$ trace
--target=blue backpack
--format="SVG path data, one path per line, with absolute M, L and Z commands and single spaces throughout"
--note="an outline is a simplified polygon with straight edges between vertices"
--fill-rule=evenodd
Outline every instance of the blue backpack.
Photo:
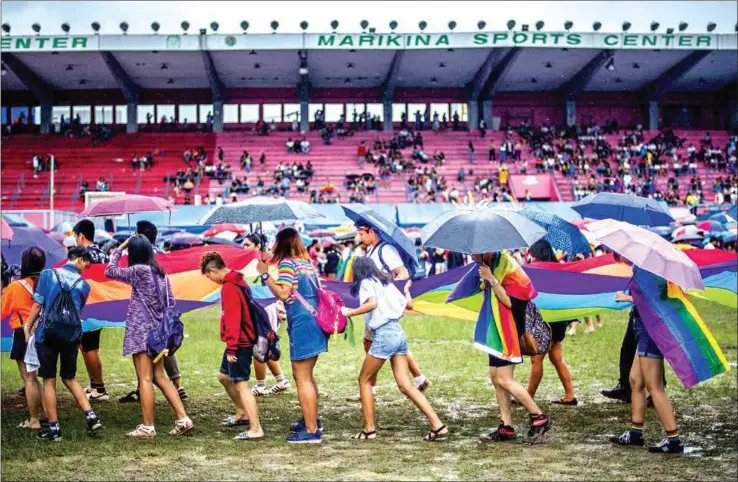
M 44 321 L 43 334 L 45 339 L 52 338 L 73 343 L 79 343 L 82 335 L 82 325 L 80 313 L 74 301 L 72 294 L 73 290 L 82 280 L 81 275 L 69 288 L 65 288 L 58 274 L 57 270 L 53 269 L 52 270 L 60 287 L 60 292 L 44 315 Z
M 402 251 L 395 248 L 397 251 L 408 273 L 410 279 L 416 279 L 417 272 L 419 267 L 419 262 Z M 384 271 L 392 276 L 392 272 L 384 260 L 382 253 L 383 248 L 388 244 L 382 241 L 377 247 L 378 258 Z
M 272 328 L 268 315 L 264 308 L 254 301 L 250 287 L 239 285 L 246 302 L 256 335 L 255 338 L 250 340 L 252 345 L 253 355 L 256 360 L 262 363 L 272 360 L 277 361 L 281 358 L 281 350 L 279 344 L 280 338 Z M 248 331 L 244 329 L 244 333 L 248 333 Z
M 166 289 L 167 279 L 165 276 L 165 295 L 164 299 L 162 298 L 156 271 L 152 266 L 151 270 L 157 294 L 159 300 L 164 300 L 165 304 L 161 323 L 157 325 L 148 333 L 147 340 L 147 351 L 155 364 L 163 356 L 171 356 L 179 349 L 182 344 L 184 337 L 184 327 L 180 318 L 181 313 L 175 311 L 174 306 L 170 306 L 170 301 L 168 295 L 169 291 Z M 144 309 L 145 316 L 148 322 L 151 323 L 148 312 Z

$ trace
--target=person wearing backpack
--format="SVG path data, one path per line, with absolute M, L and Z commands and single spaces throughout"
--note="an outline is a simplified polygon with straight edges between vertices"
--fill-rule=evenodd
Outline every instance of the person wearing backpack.
M 126 323 L 123 346 L 123 356 L 132 356 L 138 380 L 138 387 L 143 423 L 126 435 L 131 438 L 148 439 L 156 437 L 154 422 L 154 383 L 161 390 L 177 417 L 174 428 L 168 433 L 173 436 L 183 435 L 193 430 L 194 424 L 187 415 L 176 388 L 165 374 L 163 356 L 155 362 L 149 352 L 148 342 L 150 333 L 161 326 L 164 321 L 165 311 L 174 305 L 174 296 L 166 273 L 154 258 L 152 246 L 145 236 L 137 234 L 127 240 L 113 252 L 104 274 L 110 279 L 131 285 L 132 291 L 126 315 Z M 119 267 L 120 259 L 126 247 L 128 251 L 128 268 Z
M 236 412 L 235 416 L 228 416 L 222 423 L 222 427 L 246 427 L 247 430 L 237 435 L 234 440 L 255 441 L 264 439 L 264 433 L 260 424 L 257 402 L 248 385 L 251 369 L 251 363 L 253 355 L 253 341 L 257 339 L 257 327 L 252 319 L 249 303 L 250 290 L 246 284 L 242 273 L 229 270 L 218 252 L 206 252 L 201 259 L 201 273 L 214 283 L 221 285 L 221 300 L 222 312 L 220 328 L 221 340 L 227 344 L 221 363 L 218 379 L 233 402 Z
M 362 256 L 354 262 L 354 278 L 351 289 L 352 296 L 358 297 L 361 304 L 357 309 L 341 308 L 346 317 L 364 314 L 365 324 L 372 330 L 373 341 L 364 360 L 359 377 L 359 384 L 364 422 L 364 429 L 353 438 L 360 440 L 376 439 L 374 401 L 371 381 L 374 379 L 386 360 L 390 360 L 393 373 L 399 388 L 423 413 L 431 424 L 431 431 L 422 439 L 430 442 L 446 440 L 450 432 L 441 421 L 422 392 L 410 382 L 409 374 L 407 340 L 399 321 L 403 316 L 406 306 L 411 305 L 412 300 L 409 291 L 411 280 L 406 283 L 404 296 L 392 283 L 392 277 L 385 273 L 380 272 L 372 260 Z
M 91 436 L 102 428 L 102 424 L 92 408 L 83 388 L 76 379 L 77 361 L 82 330 L 81 312 L 85 305 L 90 292 L 90 285 L 80 276 L 91 264 L 91 257 L 85 248 L 76 246 L 69 249 L 67 253 L 68 262 L 60 268 L 44 270 L 39 277 L 33 297 L 34 302 L 24 328 L 26 342 L 34 332 L 35 346 L 39 363 L 38 374 L 43 380 L 43 396 L 49 421 L 49 428 L 39 432 L 39 438 L 50 441 L 61 441 L 62 434 L 58 419 L 56 391 L 57 362 L 59 362 L 59 375 L 62 381 L 86 415 L 87 431 Z
M 20 280 L 12 281 L 2 292 L 2 305 L 0 319 L 9 319 L 9 327 L 13 330 L 12 345 L 9 358 L 16 361 L 21 376 L 24 382 L 25 396 L 29 413 L 29 419 L 20 424 L 19 428 L 35 430 L 41 430 L 41 415 L 43 407 L 42 391 L 36 371 L 28 371 L 25 361 L 26 352 L 29 345 L 26 341 L 23 326 L 28 319 L 34 302 L 32 297 L 40 275 L 45 266 L 46 258 L 44 251 L 37 247 L 33 246 L 25 249 L 21 257 L 21 269 Z
M 382 242 L 378 229 L 362 220 L 358 220 L 355 224 L 361 244 L 367 247 L 367 257 L 373 261 L 380 272 L 390 275 L 395 280 L 406 280 L 411 278 L 395 246 Z M 423 392 L 431 386 L 431 382 L 423 375 L 412 353 L 408 353 L 407 356 L 410 372 L 414 378 L 415 387 Z M 368 353 L 372 343 L 372 331 L 365 324 L 363 339 L 365 351 Z M 376 394 L 376 375 L 372 380 L 372 392 Z M 354 397 L 348 401 L 357 401 Z
M 296 383 L 298 398 L 303 417 L 290 427 L 292 432 L 287 438 L 288 443 L 322 443 L 322 424 L 318 416 L 318 386 L 313 374 L 319 355 L 328 350 L 328 336 L 318 324 L 314 311 L 318 309 L 318 278 L 306 248 L 297 231 L 293 228 L 286 228 L 277 233 L 272 252 L 272 263 L 278 264 L 278 279 L 274 280 L 268 273 L 268 264 L 261 260 L 257 265 L 257 271 L 276 298 L 284 302 L 287 318 L 291 364 L 294 379 Z

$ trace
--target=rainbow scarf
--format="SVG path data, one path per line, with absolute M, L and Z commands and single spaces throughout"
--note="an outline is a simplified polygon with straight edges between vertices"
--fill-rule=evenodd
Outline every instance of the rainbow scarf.
M 685 388 L 689 388 L 703 381 L 730 370 L 728 362 L 706 324 L 682 290 L 672 283 L 641 269 L 635 269 L 631 291 L 636 306 L 646 329 L 653 340 L 673 369 Z
M 479 312 L 474 332 L 474 341 L 475 347 L 495 357 L 517 363 L 522 363 L 518 332 L 511 310 L 501 303 L 492 290 L 481 282 L 478 272 L 479 266 L 475 263 L 453 290 L 447 300 L 468 309 L 475 309 Z M 493 275 L 498 279 L 509 296 L 525 301 L 529 301 L 536 297 L 537 293 L 529 277 L 508 252 L 502 252 L 494 257 L 492 264 Z M 480 301 L 479 293 L 484 293 Z

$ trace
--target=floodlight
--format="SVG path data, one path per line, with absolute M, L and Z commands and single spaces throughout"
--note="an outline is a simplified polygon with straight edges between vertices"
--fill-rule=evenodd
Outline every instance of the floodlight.
M 69 33 L 70 29 L 70 27 L 69 23 L 66 22 L 61 25 L 61 29 L 66 33 Z
M 709 22 L 707 25 L 707 31 L 710 32 L 714 31 L 716 27 L 716 24 L 713 22 Z
M 686 22 L 680 22 L 678 27 L 680 32 L 682 32 L 686 30 L 688 26 L 688 23 Z
M 427 26 L 427 22 L 425 21 L 420 21 L 418 25 L 420 30 L 423 31 L 424 31 Z
M 508 30 L 513 30 L 516 24 L 515 20 L 510 20 L 507 22 L 507 26 Z
M 249 22 L 247 21 L 242 21 L 240 25 L 242 30 L 245 32 L 248 30 L 249 26 Z
M 41 28 L 40 24 L 36 23 L 35 22 L 32 26 L 33 31 L 36 32 L 37 36 L 40 32 Z
M 622 30 L 625 32 L 627 32 L 631 27 L 631 23 L 626 21 L 627 22 L 623 22 L 622 26 Z
M 129 27 L 129 25 L 128 23 L 124 21 L 125 22 L 121 22 L 119 26 L 124 35 L 126 34 Z
M 219 24 L 216 22 L 211 22 L 210 27 L 213 32 L 217 32 L 219 28 Z
M 654 21 L 654 22 L 651 23 L 650 28 L 651 31 L 657 31 L 660 25 L 659 23 Z
M 152 31 L 156 32 L 155 33 L 159 31 L 160 27 L 160 25 L 159 23 L 155 21 L 156 22 L 152 22 L 151 27 Z
M 477 26 L 479 30 L 483 30 L 486 26 L 486 22 L 484 21 L 479 21 L 477 24 Z
M 542 21 L 537 21 L 535 25 L 536 29 L 540 31 L 541 30 L 542 30 L 544 26 L 544 22 Z
M 594 31 L 599 31 L 602 26 L 601 22 L 597 21 L 593 23 L 592 27 Z
M 571 21 L 566 21 L 564 24 L 564 26 L 565 30 L 569 31 L 573 26 L 573 22 Z

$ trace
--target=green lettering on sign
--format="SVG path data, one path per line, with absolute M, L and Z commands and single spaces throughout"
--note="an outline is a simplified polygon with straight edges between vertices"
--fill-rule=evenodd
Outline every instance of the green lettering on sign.
M 656 46 L 657 42 L 657 38 L 654 34 L 653 36 L 643 35 L 641 45 L 644 46 Z
M 30 49 L 31 39 L 29 38 L 20 38 L 16 39 L 16 44 L 15 48 L 18 49 Z
M 36 37 L 36 41 L 38 42 L 40 50 L 41 49 L 43 49 L 46 42 L 46 41 L 51 40 L 49 37 Z
M 499 43 L 497 42 L 499 41 L 503 41 L 508 39 L 508 34 L 506 33 L 495 33 L 493 36 L 493 44 Z
M 74 37 L 72 40 L 72 48 L 75 48 L 79 46 L 81 48 L 86 48 L 87 44 L 88 38 L 84 37 Z
M 531 43 L 535 45 L 536 43 L 546 44 L 547 39 L 547 35 L 544 33 L 534 33 L 531 39 Z
M 692 36 L 680 36 L 679 39 L 679 46 L 692 46 L 692 42 L 693 38 Z
M 473 39 L 473 43 L 476 45 L 483 45 L 487 44 L 488 40 L 488 38 L 487 34 L 479 33 L 478 33 L 474 35 Z
M 53 39 L 53 43 L 52 45 L 54 49 L 63 48 L 67 48 L 67 44 L 68 38 L 64 37 L 58 37 Z
M 388 36 L 387 39 L 387 46 L 391 46 L 389 45 L 400 47 L 401 45 L 400 41 L 399 41 L 401 37 L 399 35 L 396 35 L 392 36 Z
M 670 46 L 671 42 L 674 38 L 676 36 L 672 35 L 664 35 L 663 37 L 665 41 L 665 45 L 668 47 Z
M 550 37 L 553 38 L 553 43 L 554 45 L 558 45 L 559 44 L 559 40 L 563 37 L 563 34 L 557 33 L 552 33 L 551 32 Z
M 616 35 L 606 35 L 603 40 L 606 46 L 613 46 L 617 44 L 618 42 L 618 36 Z
M 349 35 L 345 35 L 341 41 L 340 40 L 339 46 L 354 46 L 353 37 L 354 36 Z
M 326 36 L 324 35 L 320 35 L 318 39 L 318 46 L 333 46 L 335 41 L 335 35 Z
M 630 35 L 624 35 L 623 38 L 623 45 L 626 46 L 637 46 L 637 35 L 633 34 L 628 34 Z
M 580 34 L 568 34 L 566 40 L 567 44 L 570 45 L 578 45 L 581 43 L 582 39 Z
M 370 35 L 363 35 L 359 36 L 359 41 L 357 45 L 362 46 L 366 45 L 373 46 L 374 40 L 374 36 Z
M 430 45 L 430 35 L 424 35 L 426 36 L 418 35 L 415 38 L 415 46 L 423 45 L 427 46 Z
M 449 46 L 449 40 L 447 35 L 446 34 L 442 34 L 436 41 L 435 45 L 437 46 L 444 45 Z
M 712 41 L 712 36 L 706 35 L 698 35 L 696 39 L 696 46 L 698 47 L 703 45 L 707 47 L 711 47 Z
M 4 49 L 3 50 L 12 48 L 11 47 L 11 39 L 7 37 L 2 37 L 2 39 L 0 39 L 0 49 Z

